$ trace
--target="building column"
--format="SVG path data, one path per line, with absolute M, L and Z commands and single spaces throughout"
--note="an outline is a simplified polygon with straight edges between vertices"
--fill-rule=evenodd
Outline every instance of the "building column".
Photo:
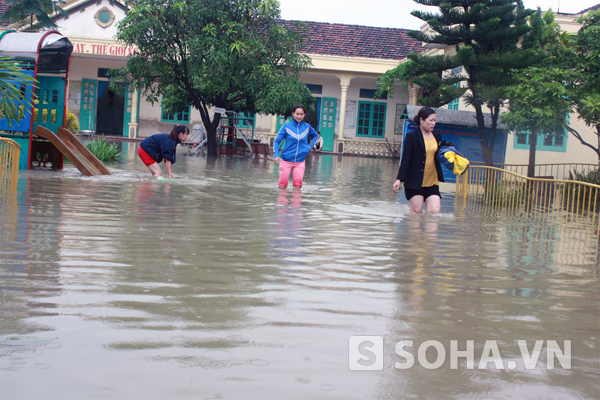
M 276 115 L 272 115 L 271 118 L 271 133 L 277 134 L 277 120 L 278 116 Z
M 340 80 L 341 94 L 341 103 L 339 108 L 340 112 L 340 116 L 338 130 L 338 140 L 342 140 L 344 137 L 345 117 L 346 109 L 347 93 L 351 80 L 354 76 L 347 74 L 341 74 L 337 76 Z
M 421 86 L 411 83 L 410 85 L 409 92 L 409 105 L 417 105 L 420 90 Z
M 138 112 L 139 104 L 138 100 L 139 96 L 139 93 L 137 89 L 135 89 L 132 95 L 132 100 L 131 119 L 128 125 L 129 127 L 129 138 L 134 139 L 138 138 Z

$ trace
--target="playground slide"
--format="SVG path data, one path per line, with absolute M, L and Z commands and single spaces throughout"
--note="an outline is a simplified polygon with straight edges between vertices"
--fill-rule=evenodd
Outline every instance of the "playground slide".
M 111 175 L 111 173 L 107 167 L 84 145 L 79 140 L 75 135 L 65 128 L 59 127 L 57 132 L 57 136 L 65 142 L 70 144 L 82 155 L 87 159 L 90 164 L 97 170 L 99 175 Z
M 34 135 L 47 139 L 84 175 L 90 176 L 97 175 L 110 175 L 110 172 L 71 132 L 63 128 L 59 128 L 58 135 L 46 128 L 38 125 Z

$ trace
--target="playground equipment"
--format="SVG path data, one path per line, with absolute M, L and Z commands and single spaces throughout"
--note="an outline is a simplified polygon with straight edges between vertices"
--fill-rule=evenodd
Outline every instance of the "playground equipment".
M 206 130 L 203 125 L 196 124 L 192 127 L 192 131 L 185 142 L 181 143 L 188 149 L 186 155 L 193 155 L 197 156 L 201 155 L 204 156 L 204 147 L 207 143 Z
M 66 156 L 69 161 L 84 175 L 90 176 L 99 175 L 110 175 L 111 173 L 105 165 L 100 161 L 78 140 L 76 136 L 67 129 L 59 127 L 57 134 L 42 126 L 38 126 L 35 132 L 36 136 L 49 140 L 60 153 L 62 155 Z M 36 159 L 43 160 L 37 152 Z M 57 165 L 50 158 L 51 165 Z M 51 155 L 49 158 L 55 156 Z
M 217 152 L 219 155 L 245 157 L 255 154 L 257 149 L 260 149 L 261 153 L 266 155 L 263 149 L 264 145 L 258 139 L 254 139 L 254 123 L 243 114 L 229 111 L 221 116 L 220 125 L 217 132 Z
M 57 148 L 50 142 L 33 137 L 38 125 L 55 132 L 60 128 L 65 126 L 66 116 L 66 100 L 69 70 L 69 59 L 73 49 L 72 43 L 57 31 L 35 32 L 37 33 L 9 31 L 0 34 L 0 49 L 3 55 L 18 61 L 22 71 L 37 80 L 35 87 L 30 85 L 22 89 L 28 98 L 22 102 L 22 110 L 17 121 L 13 121 L 12 125 L 4 118 L 0 119 L 0 131 L 16 133 L 28 133 L 28 136 L 21 134 L 2 134 L 2 136 L 11 138 L 20 145 L 27 162 L 21 162 L 20 168 L 28 169 L 34 166 L 50 166 L 49 158 L 53 158 L 52 167 L 56 169 L 62 168 L 63 157 Z M 34 103 L 31 108 L 24 106 L 28 103 Z M 31 93 L 35 94 L 32 102 Z
M 221 117 L 219 125 L 217 129 L 217 154 L 232 157 L 246 157 L 254 155 L 258 157 L 262 154 L 265 160 L 269 158 L 272 154 L 268 144 L 263 143 L 258 139 L 254 139 L 254 129 L 253 122 L 242 113 L 238 113 L 231 111 L 226 111 Z M 192 131 L 187 140 L 182 144 L 187 147 L 187 155 L 205 156 L 205 146 L 207 142 L 206 131 L 203 125 L 193 125 Z
M 0 138 L 0 195 L 2 195 L 16 191 L 17 184 L 20 153 L 20 145 L 13 140 L 6 138 Z

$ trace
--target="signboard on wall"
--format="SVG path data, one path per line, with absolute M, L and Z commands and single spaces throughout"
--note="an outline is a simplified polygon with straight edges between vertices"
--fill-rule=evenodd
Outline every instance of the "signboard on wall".
M 442 138 L 448 142 L 453 142 L 458 150 L 470 161 L 475 161 L 484 162 L 483 153 L 477 127 L 445 124 L 437 124 L 433 130 L 442 134 Z M 504 163 L 505 157 L 507 138 L 506 132 L 502 130 L 497 130 L 495 136 L 493 158 L 492 156 L 493 163 Z M 444 177 L 446 182 L 456 182 L 456 176 L 448 169 L 444 166 L 442 166 Z M 412 121 L 405 119 L 403 137 L 409 132 L 418 128 Z M 490 129 L 488 129 L 488 140 L 490 136 Z

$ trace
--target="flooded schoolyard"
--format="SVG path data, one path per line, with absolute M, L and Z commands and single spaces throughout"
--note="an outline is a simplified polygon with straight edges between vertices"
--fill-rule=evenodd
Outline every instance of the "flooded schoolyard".
M 113 176 L 85 177 L 69 164 L 61 171 L 20 171 L 17 198 L 0 209 L 0 337 L 0 398 L 7 399 L 408 399 L 598 399 L 600 395 L 600 279 L 595 248 L 582 248 L 561 242 L 560 236 L 544 236 L 527 222 L 455 208 L 452 184 L 442 185 L 442 216 L 409 216 L 405 197 L 398 198 L 390 189 L 397 172 L 398 160 L 322 155 L 308 156 L 304 188 L 300 191 L 277 189 L 277 167 L 262 160 L 190 157 L 180 153 L 174 166 L 175 182 L 156 181 L 136 156 L 137 143 L 124 141 L 121 161 L 108 165 Z

